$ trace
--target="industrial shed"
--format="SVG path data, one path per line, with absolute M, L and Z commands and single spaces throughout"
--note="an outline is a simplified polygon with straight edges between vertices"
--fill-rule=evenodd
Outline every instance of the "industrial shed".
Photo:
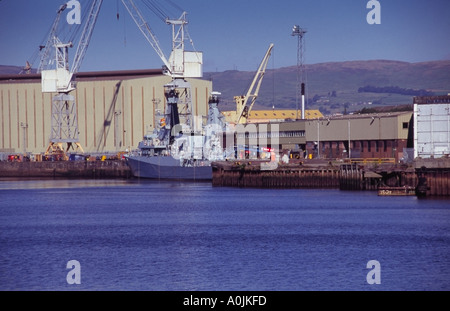
M 75 97 L 77 105 L 79 139 L 83 150 L 87 153 L 97 153 L 116 152 L 136 148 L 139 142 L 145 134 L 152 131 L 155 123 L 156 110 L 163 110 L 165 106 L 164 85 L 172 79 L 162 74 L 161 70 L 131 70 L 129 71 L 114 71 L 78 73 L 76 78 L 77 86 L 76 90 L 70 93 Z M 51 115 L 52 99 L 55 94 L 42 92 L 40 74 L 26 74 L 22 75 L 0 75 L 0 153 L 44 153 L 48 146 L 51 128 Z M 199 79 L 188 79 L 192 87 L 192 109 L 196 115 L 206 116 L 208 111 L 208 99 L 212 89 L 212 82 Z

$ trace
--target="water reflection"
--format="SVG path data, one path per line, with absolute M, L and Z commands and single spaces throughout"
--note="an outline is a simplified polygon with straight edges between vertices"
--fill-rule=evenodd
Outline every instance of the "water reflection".
M 87 179 L 64 179 L 20 178 L 0 178 L 0 190 L 34 189 L 56 189 L 73 188 L 96 187 L 101 187 L 116 186 L 125 185 L 129 183 L 128 181 L 120 179 L 109 180 Z

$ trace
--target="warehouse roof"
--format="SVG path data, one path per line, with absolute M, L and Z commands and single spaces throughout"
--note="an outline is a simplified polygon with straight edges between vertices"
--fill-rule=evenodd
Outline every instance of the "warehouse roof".
M 76 76 L 77 81 L 85 81 L 101 79 L 102 80 L 108 80 L 130 78 L 135 78 L 162 75 L 162 69 L 143 69 L 141 70 L 132 70 L 110 71 L 81 72 L 77 73 Z M 41 80 L 41 74 L 8 74 L 6 75 L 0 75 L 0 83 L 19 83 L 36 82 Z
M 298 114 L 297 113 L 297 110 L 253 110 L 249 112 L 248 123 L 257 122 L 265 122 L 269 120 L 278 120 L 297 119 L 297 116 L 301 116 L 301 112 L 299 109 Z M 318 110 L 305 110 L 305 119 L 315 119 L 323 117 L 322 113 Z M 224 115 L 227 122 L 233 122 L 237 111 L 222 111 L 223 115 Z

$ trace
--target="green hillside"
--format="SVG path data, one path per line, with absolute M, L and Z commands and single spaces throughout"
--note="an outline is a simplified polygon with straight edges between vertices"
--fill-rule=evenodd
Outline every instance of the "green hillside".
M 396 93 L 382 93 L 358 92 L 359 89 L 368 86 L 375 87 L 379 90 L 397 87 L 396 89 L 427 91 L 437 95 L 450 93 L 450 61 L 438 61 L 418 63 L 412 63 L 382 60 L 375 61 L 359 61 L 324 63 L 306 66 L 306 75 L 307 109 L 319 109 L 323 114 L 328 114 L 358 111 L 364 108 L 383 106 L 394 106 L 411 104 L 414 95 L 408 95 Z M 265 75 L 257 102 L 254 109 L 272 108 L 279 109 L 296 109 L 297 66 L 267 70 Z M 225 71 L 216 73 L 205 73 L 204 78 L 213 80 L 214 90 L 222 92 L 221 110 L 231 110 L 235 108 L 233 96 L 245 94 L 254 76 L 254 72 Z

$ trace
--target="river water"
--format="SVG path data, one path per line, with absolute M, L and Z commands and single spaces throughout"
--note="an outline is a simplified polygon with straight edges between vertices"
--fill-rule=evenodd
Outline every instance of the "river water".
M 0 290 L 138 290 L 161 291 L 280 291 L 327 290 L 450 290 L 450 200 L 409 197 L 380 197 L 374 192 L 304 189 L 246 189 L 213 187 L 208 183 L 193 183 L 123 180 L 0 180 Z M 376 259 L 378 267 L 366 264 Z M 66 265 L 73 259 L 80 265 Z M 380 284 L 368 281 L 369 275 Z M 70 280 L 77 279 L 79 284 L 71 284 Z

